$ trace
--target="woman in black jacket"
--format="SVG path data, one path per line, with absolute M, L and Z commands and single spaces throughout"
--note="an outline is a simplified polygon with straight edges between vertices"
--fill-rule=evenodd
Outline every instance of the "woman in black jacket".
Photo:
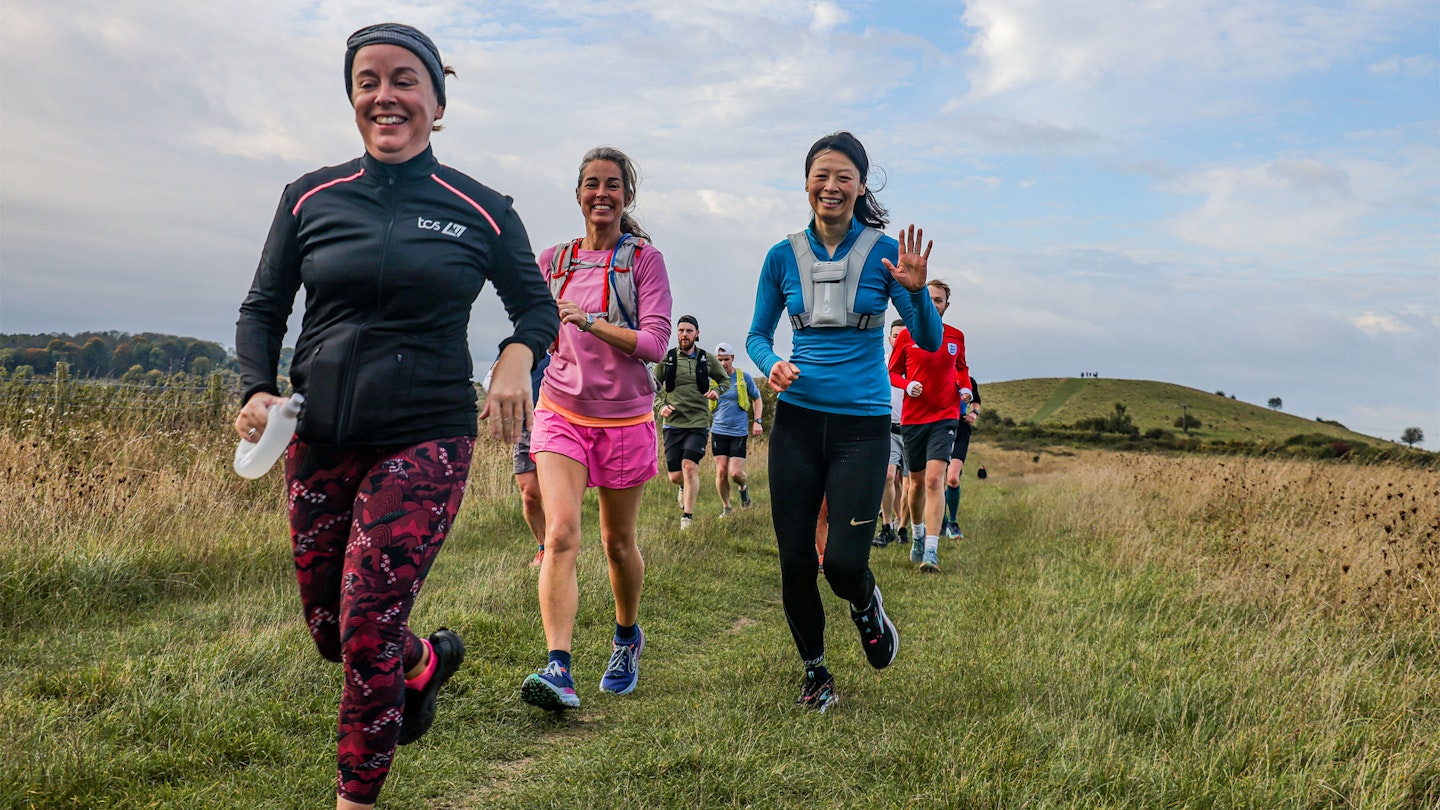
M 344 665 L 345 683 L 338 715 L 338 808 L 370 807 L 375 802 L 397 745 L 415 741 L 434 719 L 436 694 L 464 658 L 460 636 L 443 627 L 422 640 L 407 627 L 411 607 L 460 505 L 478 426 L 467 330 L 471 306 L 487 280 L 496 287 L 515 329 L 501 345 L 484 411 L 494 434 L 513 444 L 531 416 L 530 369 L 558 333 L 557 312 L 511 200 L 435 160 L 429 142 L 445 107 L 444 67 L 435 44 L 419 30 L 396 23 L 359 29 L 347 42 L 344 77 L 366 152 L 354 161 L 309 173 L 285 188 L 250 291 L 240 310 L 236 341 L 246 401 L 234 426 L 252 440 L 265 430 L 268 408 L 281 400 L 275 374 L 287 319 L 302 285 L 307 299 L 291 372 L 293 387 L 307 398 L 295 439 L 286 452 L 285 469 L 294 558 L 306 622 L 321 656 Z

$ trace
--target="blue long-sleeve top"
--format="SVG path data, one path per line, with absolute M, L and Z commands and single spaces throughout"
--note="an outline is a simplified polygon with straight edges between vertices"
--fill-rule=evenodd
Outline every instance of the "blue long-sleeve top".
M 890 384 L 884 356 L 883 327 L 874 329 L 810 327 L 796 330 L 790 362 L 799 368 L 801 374 L 778 399 L 805 408 L 846 415 L 883 416 L 890 415 Z M 942 321 L 925 288 L 912 293 L 904 288 L 883 265 L 883 258 L 898 264 L 898 242 L 883 234 L 868 256 L 861 275 L 855 302 L 855 312 L 883 316 L 892 302 L 919 346 L 930 351 L 938 350 L 942 336 Z M 764 375 L 782 358 L 774 352 L 774 333 L 783 309 L 796 316 L 805 310 L 797 260 L 788 239 L 775 244 L 768 253 L 758 280 L 755 309 L 746 344 L 748 355 Z M 813 252 L 823 260 L 837 261 L 845 258 L 864 226 L 854 218 L 851 227 L 833 255 L 822 245 L 812 226 L 805 231 Z

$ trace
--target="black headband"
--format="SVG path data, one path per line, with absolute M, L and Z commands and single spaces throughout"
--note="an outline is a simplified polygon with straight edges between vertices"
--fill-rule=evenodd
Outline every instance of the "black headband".
M 439 105 L 443 107 L 446 103 L 443 66 L 438 49 L 431 39 L 414 27 L 397 23 L 381 23 L 357 30 L 348 38 L 344 67 L 347 98 L 353 98 L 353 84 L 352 73 L 355 54 L 361 48 L 368 45 L 381 44 L 397 45 L 411 51 L 421 60 L 430 76 L 437 96 Z

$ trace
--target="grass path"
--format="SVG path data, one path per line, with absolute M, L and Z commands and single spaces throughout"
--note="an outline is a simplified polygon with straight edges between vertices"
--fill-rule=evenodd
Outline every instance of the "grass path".
M 1049 397 L 1028 420 L 1038 423 L 1042 423 L 1063 406 L 1072 397 L 1081 391 L 1085 382 L 1078 378 L 1065 378 L 1057 384 Z
M 642 617 L 648 639 L 638 692 L 623 698 L 597 692 L 613 621 L 593 514 L 587 518 L 574 663 L 583 708 L 556 718 L 520 704 L 517 686 L 545 657 L 528 547 L 513 503 L 483 498 L 484 476 L 429 581 L 411 623 L 424 633 L 441 624 L 457 629 L 470 647 L 467 662 L 443 693 L 440 718 L 424 741 L 401 750 L 381 803 L 391 808 L 790 807 L 1000 808 L 1121 807 L 1435 807 L 1440 800 L 1440 655 L 1433 624 L 1365 628 L 1208 597 L 1194 571 L 1117 562 L 1111 532 L 1067 508 L 1064 482 L 1014 474 L 993 462 L 988 484 L 967 479 L 962 524 L 971 539 L 941 544 L 942 576 L 918 575 L 901 548 L 876 549 L 872 563 L 902 637 L 899 659 L 883 673 L 867 668 L 844 606 L 826 590 L 830 660 L 842 701 L 823 717 L 793 707 L 801 673 L 783 617 L 763 476 L 756 476 L 757 508 L 719 522 L 713 492 L 704 492 L 695 531 L 676 533 L 673 490 L 657 478 L 647 495 L 640 532 L 648 566 Z M 340 673 L 314 656 L 297 618 L 288 555 L 279 539 L 266 539 L 258 570 L 210 592 L 4 630 L 0 657 L 0 807 L 327 807 L 333 800 L 333 725 Z M 256 536 L 284 537 L 279 509 L 254 516 Z

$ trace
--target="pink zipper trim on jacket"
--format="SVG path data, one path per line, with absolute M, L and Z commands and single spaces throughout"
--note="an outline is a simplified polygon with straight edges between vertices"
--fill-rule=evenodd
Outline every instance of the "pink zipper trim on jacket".
M 449 184 L 444 181 L 436 175 L 432 174 L 432 179 L 476 209 L 489 223 L 493 229 L 496 235 L 500 235 L 501 231 L 495 221 L 485 209 L 470 198 Z
M 309 197 L 322 190 L 328 188 L 337 184 L 351 181 L 361 177 L 364 173 L 364 168 L 358 172 L 350 176 L 334 180 L 323 184 L 309 191 L 302 196 L 292 210 L 292 216 L 298 214 L 298 210 Z

